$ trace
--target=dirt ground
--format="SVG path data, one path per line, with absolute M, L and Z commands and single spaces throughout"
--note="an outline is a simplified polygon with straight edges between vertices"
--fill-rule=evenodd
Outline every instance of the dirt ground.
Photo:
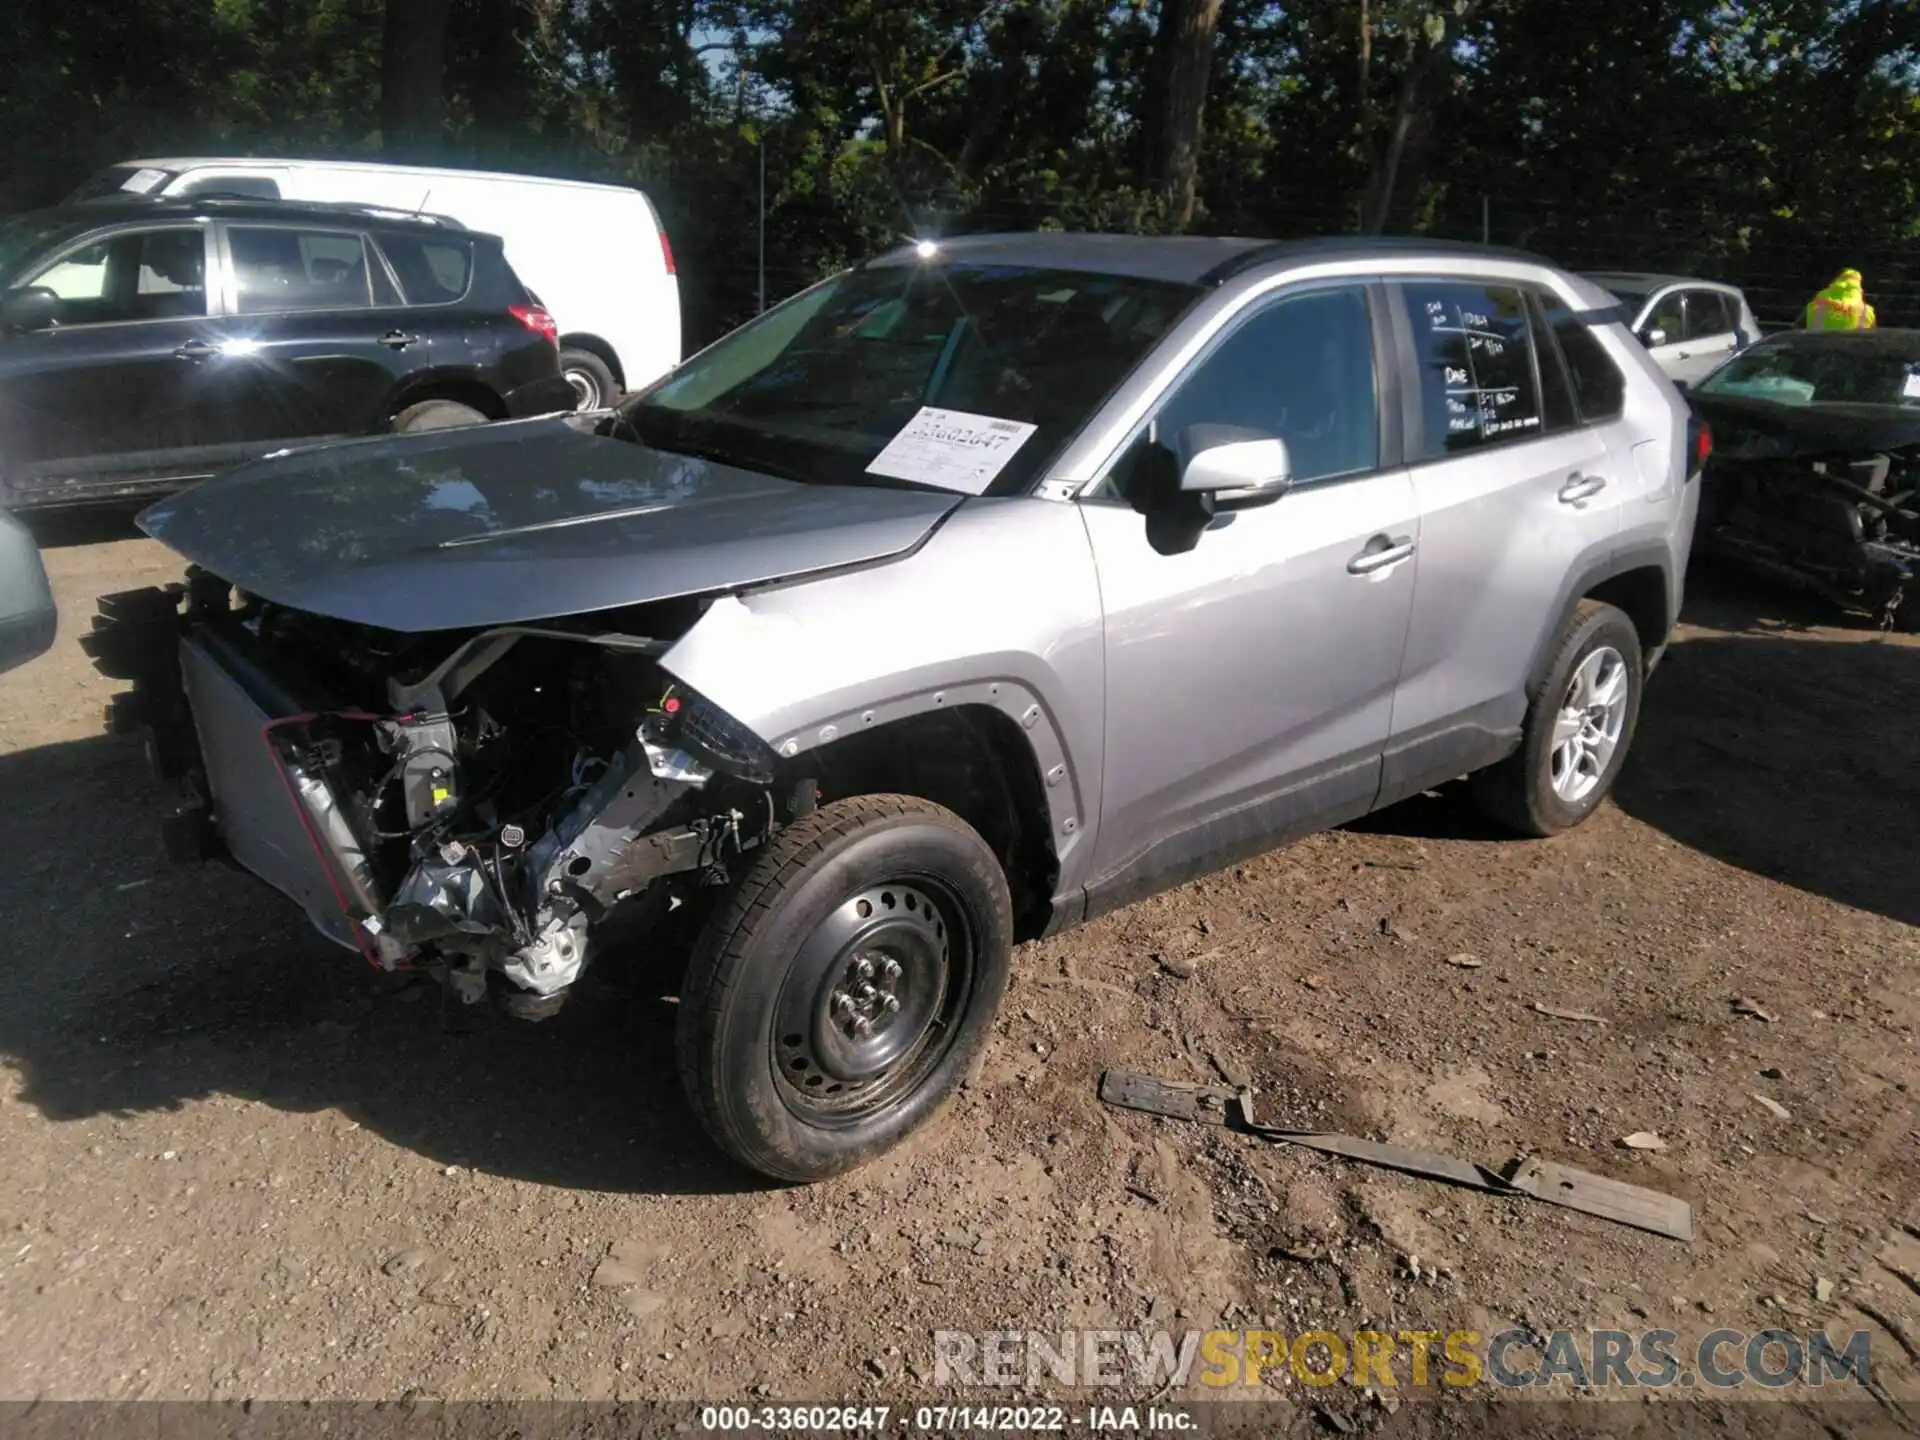
M 1067 1327 L 1623 1330 L 1868 1330 L 1882 1422 L 1920 1418 L 1919 839 L 1920 648 L 1763 589 L 1701 577 L 1615 799 L 1580 832 L 1539 844 L 1499 838 L 1452 793 L 1422 799 L 1024 949 L 988 1059 L 947 1115 L 901 1151 L 856 1175 L 802 1191 L 764 1186 L 716 1159 L 684 1110 L 672 1073 L 673 997 L 607 981 L 548 1025 L 491 1020 L 456 1034 L 431 990 L 382 983 L 254 881 L 222 867 L 170 867 L 157 846 L 158 799 L 135 741 L 101 735 L 101 706 L 116 687 L 90 670 L 76 642 L 98 593 L 171 577 L 166 554 L 122 525 L 47 535 L 63 623 L 55 653 L 0 680 L 0 913 L 8 923 L 0 1045 L 0 1398 L 694 1398 L 911 1402 L 932 1392 L 932 1331 Z M 1698 1237 L 1682 1244 L 1541 1204 L 1493 1198 L 1194 1126 L 1105 1109 L 1094 1095 L 1103 1066 L 1210 1081 L 1213 1055 L 1252 1073 L 1266 1119 L 1382 1138 L 1499 1164 L 1523 1150 L 1682 1196 L 1695 1207 Z M 1272 1433 L 1377 1426 L 1391 1405 L 1344 1385 L 1306 1395 L 1277 1375 Z M 1664 1150 L 1622 1148 L 1637 1131 L 1657 1132 Z M 1761 1408 L 1721 1405 L 1721 1426 Z

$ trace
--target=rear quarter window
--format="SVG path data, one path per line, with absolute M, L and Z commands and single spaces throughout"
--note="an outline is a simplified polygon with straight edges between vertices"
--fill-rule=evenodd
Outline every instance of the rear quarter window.
M 383 233 L 377 236 L 377 243 L 390 264 L 406 304 L 413 306 L 453 304 L 465 298 L 472 283 L 474 243 L 466 238 Z
M 1591 328 L 1563 305 L 1549 299 L 1544 314 L 1555 343 L 1565 361 L 1580 419 L 1588 425 L 1617 419 L 1624 410 L 1626 383 L 1624 377 Z

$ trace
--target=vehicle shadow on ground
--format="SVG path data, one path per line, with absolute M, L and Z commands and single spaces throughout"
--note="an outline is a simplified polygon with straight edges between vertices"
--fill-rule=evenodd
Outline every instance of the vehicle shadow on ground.
M 1683 632 L 1648 688 L 1632 753 L 1612 795 L 1619 808 L 1691 848 L 1749 872 L 1910 924 L 1920 924 L 1920 741 L 1920 647 L 1884 639 L 1860 616 L 1842 638 L 1796 638 L 1802 632 L 1847 630 L 1850 620 L 1823 601 L 1746 582 L 1737 575 L 1712 574 L 1689 599 Z M 1363 832 L 1433 839 L 1517 843 L 1479 813 L 1465 784 L 1453 783 L 1390 808 L 1349 827 Z
M 1758 875 L 1910 924 L 1920 924 L 1920 831 L 1915 822 L 1920 793 L 1920 750 L 1914 724 L 1920 713 L 1920 648 L 1878 640 L 1808 640 L 1715 634 L 1677 642 L 1648 692 L 1632 756 L 1613 793 L 1619 808 L 1693 849 Z
M 1681 620 L 1687 625 L 1729 633 L 1778 635 L 1811 633 L 1819 629 L 1877 633 L 1878 627 L 1865 610 L 1850 610 L 1829 599 L 1759 576 L 1719 558 L 1695 556 L 1689 566 L 1687 597 Z
M 160 852 L 156 824 L 162 803 L 135 743 L 100 737 L 0 757 L 0 910 L 10 941 L 0 960 L 0 1053 L 21 1072 L 19 1097 L 56 1121 L 169 1110 L 220 1094 L 296 1112 L 336 1110 L 372 1132 L 434 1161 L 559 1187 L 633 1193 L 724 1193 L 760 1188 L 761 1181 L 723 1159 L 704 1138 L 681 1096 L 673 1064 L 674 1007 L 659 983 L 672 967 L 657 967 L 625 984 L 593 971 L 573 1005 L 543 1025 L 445 1007 L 438 986 L 383 976 L 317 937 L 288 902 L 227 865 L 172 866 Z
M 146 502 L 125 502 L 25 514 L 18 517 L 31 533 L 40 549 L 46 550 L 144 538 L 134 520 Z

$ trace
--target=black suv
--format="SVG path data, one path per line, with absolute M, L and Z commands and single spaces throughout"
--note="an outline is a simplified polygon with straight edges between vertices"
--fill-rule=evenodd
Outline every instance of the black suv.
M 511 271 L 498 238 L 469 231 L 450 220 L 363 207 L 195 197 L 189 200 L 95 201 L 0 220 L 0 505 L 30 509 L 162 493 L 289 445 L 391 430 L 408 431 L 570 410 L 576 397 L 560 374 L 554 321 Z

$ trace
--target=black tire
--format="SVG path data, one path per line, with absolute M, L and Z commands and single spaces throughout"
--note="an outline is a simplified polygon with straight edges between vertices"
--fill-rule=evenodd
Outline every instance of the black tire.
M 596 410 L 612 405 L 620 393 L 620 387 L 610 367 L 598 355 L 585 350 L 568 348 L 560 351 L 559 362 L 562 374 L 574 388 L 579 400 L 577 410 Z
M 1616 607 L 1590 599 L 1581 601 L 1567 624 L 1541 682 L 1530 695 L 1522 745 L 1510 757 L 1472 776 L 1472 791 L 1480 809 L 1497 822 L 1523 835 L 1545 838 L 1578 825 L 1597 809 L 1612 787 L 1624 763 L 1635 731 L 1646 674 L 1638 633 L 1631 619 Z M 1619 657 L 1625 675 L 1625 709 L 1617 740 L 1591 788 L 1574 800 L 1563 796 L 1554 786 L 1554 731 L 1574 678 L 1589 657 L 1608 647 Z
M 392 433 L 411 434 L 485 424 L 489 417 L 479 410 L 461 403 L 443 399 L 434 399 L 420 402 L 405 408 L 391 418 L 388 428 Z
M 777 1180 L 807 1182 L 845 1172 L 888 1150 L 928 1120 L 951 1095 L 985 1041 L 1005 987 L 1012 942 L 1011 902 L 1006 878 L 996 855 L 970 826 L 947 809 L 914 797 L 871 794 L 826 804 L 774 837 L 708 925 L 689 965 L 679 1005 L 677 1057 L 688 1102 L 717 1146 L 745 1165 Z M 875 1074 L 854 1082 L 847 1072 L 892 1045 L 908 1045 L 912 1033 L 920 1038 Z M 895 965 L 876 1003 L 874 988 L 853 978 L 861 961 Z M 852 989 L 866 989 L 860 1005 L 880 1015 L 869 1036 L 855 1037 Z

